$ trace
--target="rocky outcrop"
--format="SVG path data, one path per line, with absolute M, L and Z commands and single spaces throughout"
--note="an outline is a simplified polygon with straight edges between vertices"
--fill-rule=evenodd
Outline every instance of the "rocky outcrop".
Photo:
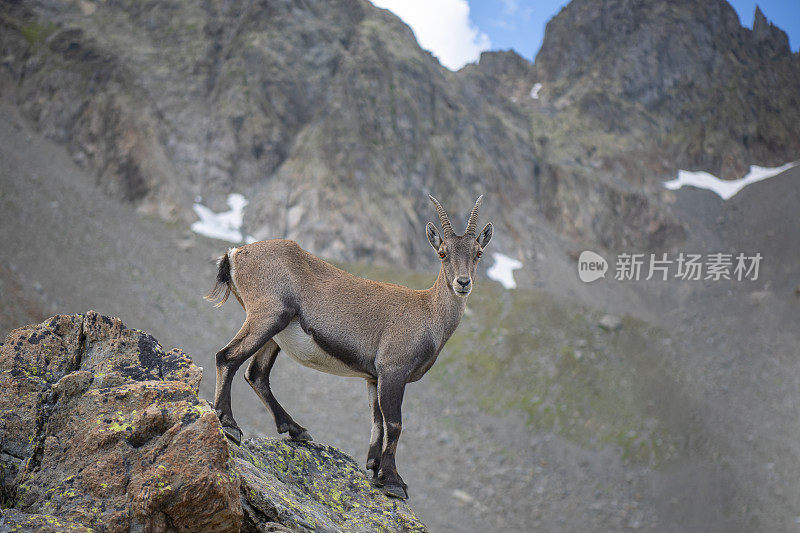
M 263 440 L 232 447 L 223 436 L 215 412 L 197 394 L 202 372 L 182 350 L 165 351 L 154 338 L 141 331 L 128 329 L 118 320 L 90 312 L 85 315 L 58 315 L 42 323 L 13 330 L 0 348 L 0 496 L 4 510 L 0 520 L 2 531 L 336 531 L 338 526 L 352 521 L 363 525 L 353 531 L 425 531 L 406 505 L 390 500 L 371 487 L 351 459 L 329 447 Z
M 57 316 L 41 324 L 17 329 L 8 335 L 0 353 L 0 443 L 2 455 L 4 507 L 13 507 L 16 512 L 2 518 L 6 527 L 34 531 L 40 523 L 71 523 L 103 531 L 159 531 L 168 529 L 222 531 L 237 531 L 242 518 L 238 479 L 215 413 L 197 395 L 201 372 L 181 350 L 164 351 L 152 336 L 125 328 L 120 321 L 91 312 L 85 315 Z
M 752 37 L 763 50 L 766 56 L 772 58 L 776 58 L 788 56 L 791 54 L 788 37 L 783 31 L 772 23 L 768 21 L 758 5 L 755 12 L 752 30 Z

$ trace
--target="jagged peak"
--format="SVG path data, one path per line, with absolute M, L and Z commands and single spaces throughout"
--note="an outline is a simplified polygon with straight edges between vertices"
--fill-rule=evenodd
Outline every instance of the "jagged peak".
M 767 23 L 766 17 L 761 9 L 759 5 L 756 5 L 754 16 L 754 20 L 753 27 L 754 28 L 758 25 Z
M 791 53 L 787 34 L 781 29 L 768 20 L 758 4 L 756 5 L 753 22 L 752 31 L 753 38 L 759 46 L 773 56 L 780 56 L 787 55 Z

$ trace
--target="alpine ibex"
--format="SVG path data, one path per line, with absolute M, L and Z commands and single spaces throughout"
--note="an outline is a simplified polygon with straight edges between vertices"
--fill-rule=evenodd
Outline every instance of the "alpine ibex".
M 219 259 L 216 285 L 206 298 L 216 301 L 224 287 L 226 291 L 217 305 L 222 305 L 232 292 L 246 311 L 246 318 L 240 330 L 228 344 L 216 354 L 216 388 L 214 406 L 225 432 L 233 440 L 239 443 L 242 434 L 233 417 L 231 405 L 231 385 L 235 373 L 242 363 L 253 356 L 244 377 L 274 416 L 278 432 L 297 440 L 311 440 L 309 433 L 284 410 L 271 392 L 269 376 L 277 355 L 282 350 L 303 365 L 336 375 L 363 377 L 366 381 L 373 418 L 370 443 L 366 466 L 373 471 L 373 481 L 389 496 L 407 498 L 407 486 L 396 471 L 395 454 L 401 430 L 401 406 L 406 384 L 420 379 L 434 363 L 440 351 L 459 323 L 464 311 L 478 260 L 492 236 L 493 226 L 489 223 L 476 235 L 476 227 L 482 195 L 472 209 L 464 235 L 455 235 L 446 213 L 438 201 L 431 196 L 442 226 L 442 234 L 429 222 L 426 227 L 427 238 L 442 260 L 437 281 L 428 290 L 414 290 L 394 284 L 376 282 L 351 275 L 303 250 L 294 241 L 282 240 L 261 241 L 230 250 Z

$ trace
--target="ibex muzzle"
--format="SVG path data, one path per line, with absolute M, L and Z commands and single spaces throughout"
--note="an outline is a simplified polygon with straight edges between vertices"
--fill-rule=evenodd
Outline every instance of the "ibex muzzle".
M 367 467 L 373 471 L 373 481 L 392 497 L 407 498 L 407 487 L 396 470 L 395 453 L 401 430 L 401 406 L 406 384 L 420 379 L 433 364 L 462 317 L 479 258 L 492 236 L 493 225 L 488 224 L 476 235 L 480 197 L 472 209 L 464 236 L 455 234 L 446 213 L 438 201 L 431 197 L 443 228 L 441 234 L 431 222 L 426 225 L 427 238 L 441 259 L 440 275 L 430 289 L 418 290 L 356 277 L 304 251 L 294 241 L 280 240 L 261 241 L 228 251 L 218 262 L 217 283 L 207 298 L 216 300 L 223 288 L 222 305 L 232 291 L 246 312 L 246 318 L 238 333 L 216 356 L 216 389 L 214 405 L 224 430 L 233 441 L 240 442 L 241 433 L 233 417 L 231 405 L 231 384 L 235 373 L 242 363 L 253 357 L 244 377 L 273 415 L 279 433 L 287 433 L 295 440 L 311 440 L 309 433 L 292 419 L 275 398 L 270 387 L 270 373 L 278 353 L 283 351 L 303 365 L 337 375 L 362 377 L 366 380 L 373 420 Z

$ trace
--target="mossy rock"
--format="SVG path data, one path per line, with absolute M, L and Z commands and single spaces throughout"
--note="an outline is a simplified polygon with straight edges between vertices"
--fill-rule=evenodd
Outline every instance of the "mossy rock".
M 73 521 L 61 517 L 39 514 L 31 514 L 19 511 L 15 509 L 4 509 L 0 518 L 0 531 L 12 533 L 90 533 L 96 530 L 86 527 Z
M 360 470 L 354 459 L 332 447 L 316 443 L 264 438 L 248 440 L 240 446 L 231 444 L 232 453 L 242 480 L 242 492 L 246 501 L 245 514 L 253 523 L 278 522 L 298 531 L 331 532 L 423 532 L 428 530 L 404 502 L 386 496 L 371 485 L 364 471 Z

